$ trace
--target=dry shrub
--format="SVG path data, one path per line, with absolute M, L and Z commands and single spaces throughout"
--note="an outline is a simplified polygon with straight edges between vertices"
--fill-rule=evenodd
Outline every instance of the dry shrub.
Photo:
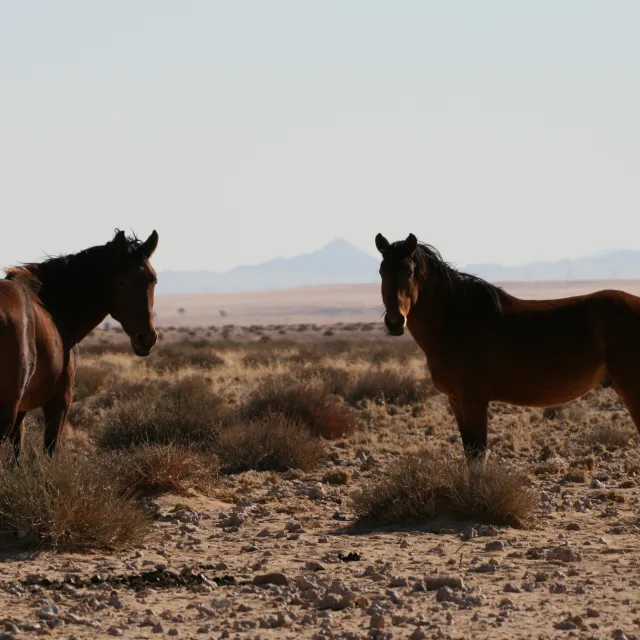
M 328 393 L 338 395 L 344 395 L 350 384 L 351 378 L 351 373 L 346 369 L 328 365 L 311 365 L 313 366 L 303 367 L 294 370 L 293 374 L 299 380 L 316 384 L 321 384 Z
M 625 448 L 629 446 L 631 438 L 634 434 L 632 430 L 625 426 L 609 423 L 605 423 L 597 426 L 589 430 L 586 435 L 587 442 L 593 446 L 600 445 L 609 449 Z
M 205 453 L 173 444 L 145 444 L 114 453 L 111 462 L 115 474 L 125 485 L 141 492 L 169 492 L 185 495 L 191 487 L 206 489 L 210 487 L 219 467 L 217 458 L 211 453 Z
M 80 358 L 88 356 L 100 356 L 108 354 L 133 354 L 133 350 L 129 341 L 102 339 L 98 341 L 94 341 L 86 338 L 79 346 Z
M 215 440 L 224 412 L 224 407 L 221 398 L 213 392 L 209 382 L 201 376 L 193 375 L 181 379 L 153 384 L 147 383 L 146 393 L 120 398 L 105 412 L 102 430 L 98 437 L 98 446 L 108 449 L 116 449 L 142 444 L 175 444 L 202 449 L 209 448 Z
M 32 447 L 28 447 L 18 465 L 12 465 L 7 455 L 0 463 L 0 530 L 14 534 L 20 543 L 69 550 L 96 548 L 121 548 L 141 543 L 149 532 L 151 524 L 149 518 L 136 504 L 132 496 L 101 458 L 87 458 L 61 453 L 51 461 Z
M 410 371 L 403 371 L 395 369 L 369 369 L 359 375 L 349 387 L 347 393 L 347 399 L 351 402 L 357 402 L 367 399 L 375 401 L 401 405 L 406 404 L 413 404 L 423 400 L 427 397 L 428 388 L 425 380 L 421 379 Z
M 537 493 L 526 485 L 527 481 L 522 473 L 496 461 L 474 462 L 468 465 L 465 460 L 447 458 L 430 450 L 425 449 L 406 454 L 397 460 L 385 477 L 355 494 L 353 498 L 354 511 L 361 522 L 380 524 L 400 524 L 415 521 L 423 521 L 442 516 L 460 519 L 476 519 L 495 524 L 506 524 L 514 526 L 524 526 L 530 522 L 539 500 Z
M 211 343 L 206 340 L 182 340 L 182 341 L 166 344 L 154 350 L 145 363 L 153 369 L 160 372 L 173 371 L 188 367 L 207 369 L 223 365 L 226 361 L 213 351 Z
M 220 432 L 216 450 L 221 462 L 228 472 L 240 472 L 250 470 L 267 471 L 285 471 L 291 469 L 299 469 L 305 471 L 313 469 L 324 454 L 324 443 L 298 422 L 278 413 L 268 412 L 261 417 L 245 422 L 236 424 Z
M 80 358 L 74 384 L 74 399 L 81 401 L 85 399 L 96 395 L 105 390 L 110 383 L 115 379 L 117 368 L 113 363 L 104 361 L 84 359 Z
M 353 433 L 359 427 L 359 421 L 354 411 L 343 403 L 340 398 L 327 392 L 323 385 L 296 382 L 285 376 L 280 378 L 272 378 L 265 380 L 241 411 L 247 419 L 260 418 L 271 412 L 279 413 L 291 420 L 298 422 L 310 430 L 313 435 L 334 439 Z

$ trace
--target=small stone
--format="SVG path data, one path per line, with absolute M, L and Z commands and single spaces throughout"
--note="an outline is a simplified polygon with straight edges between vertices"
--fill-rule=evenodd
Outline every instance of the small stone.
M 506 583 L 504 587 L 503 591 L 507 593 L 521 593 L 521 589 L 509 583 Z
M 253 585 L 266 585 L 270 584 L 280 586 L 289 586 L 289 581 L 287 577 L 282 573 L 271 573 L 267 574 L 257 575 L 253 577 Z
M 570 523 L 566 525 L 566 529 L 570 531 L 578 531 L 582 530 L 581 524 L 577 523 Z
M 488 551 L 503 551 L 506 547 L 505 543 L 502 541 L 498 540 L 496 541 L 492 541 L 485 544 L 485 550 Z
M 441 575 L 443 576 L 426 577 L 426 589 L 429 591 L 438 590 L 443 587 L 447 587 L 451 589 L 464 589 L 465 585 L 462 577 Z
M 546 554 L 546 559 L 549 561 L 560 561 L 565 563 L 576 562 L 580 562 L 582 559 L 580 552 L 576 551 L 569 547 L 558 547 L 549 550 Z
M 341 607 L 342 599 L 334 594 L 327 594 L 316 602 L 316 608 L 320 610 L 330 609 L 333 610 L 338 610 L 346 607 Z
M 321 484 L 320 485 L 316 485 L 310 488 L 307 495 L 312 500 L 319 500 L 325 498 L 326 494 Z
M 549 592 L 553 594 L 566 594 L 567 592 L 567 586 L 564 584 L 560 583 L 556 583 L 549 586 Z
M 335 470 L 331 470 L 324 474 L 322 481 L 324 483 L 334 485 L 347 485 L 351 477 L 347 471 L 337 469 Z
M 37 614 L 37 617 L 43 620 L 53 620 L 59 618 L 59 608 L 53 604 L 49 606 L 45 606 L 40 609 Z
M 374 613 L 370 619 L 370 628 L 377 629 L 383 629 L 387 626 L 384 617 L 378 613 Z
M 590 618 L 595 618 L 600 616 L 600 612 L 597 610 L 593 608 L 587 608 L 586 612 L 586 616 Z
M 401 576 L 393 576 L 390 583 L 389 582 L 389 587 L 392 588 L 404 587 L 408 586 L 408 582 L 407 579 Z
M 566 620 L 554 624 L 554 627 L 559 630 L 573 630 L 577 629 L 577 624 L 574 622 L 570 620 Z
M 152 630 L 153 633 L 163 633 L 164 631 L 163 627 L 161 623 L 157 623 L 153 625 Z

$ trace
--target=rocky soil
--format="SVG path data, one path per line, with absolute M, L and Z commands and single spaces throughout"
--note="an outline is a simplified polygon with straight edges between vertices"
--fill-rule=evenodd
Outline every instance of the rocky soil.
M 0 639 L 29 637 L 88 638 L 119 636 L 134 638 L 391 638 L 640 638 L 639 519 L 638 515 L 640 454 L 630 419 L 611 389 L 600 389 L 565 407 L 547 411 L 498 405 L 492 407 L 491 454 L 525 470 L 541 495 L 534 526 L 527 530 L 470 521 L 416 522 L 372 529 L 355 526 L 349 497 L 359 488 L 378 479 L 403 451 L 427 444 L 446 452 L 462 453 L 454 422 L 443 397 L 435 393 L 424 402 L 402 405 L 368 402 L 357 405 L 365 427 L 358 434 L 330 442 L 327 459 L 314 472 L 249 472 L 221 477 L 207 494 L 194 489 L 184 496 L 165 495 L 148 497 L 146 505 L 154 514 L 153 532 L 146 545 L 107 555 L 103 552 L 72 554 L 5 546 L 0 557 Z

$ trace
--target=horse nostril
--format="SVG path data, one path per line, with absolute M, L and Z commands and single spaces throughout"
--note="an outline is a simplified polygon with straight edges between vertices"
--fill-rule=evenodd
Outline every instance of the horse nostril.
M 156 331 L 151 333 L 138 333 L 135 335 L 135 339 L 138 345 L 147 348 L 152 348 L 155 344 L 157 340 L 157 335 Z

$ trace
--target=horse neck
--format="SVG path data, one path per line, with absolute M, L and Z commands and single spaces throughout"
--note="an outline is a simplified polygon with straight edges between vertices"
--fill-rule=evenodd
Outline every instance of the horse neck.
M 60 298 L 49 300 L 45 291 L 41 298 L 44 307 L 50 314 L 62 338 L 64 344 L 71 348 L 82 340 L 102 322 L 108 314 L 107 298 L 95 289 L 88 293 L 83 291 L 70 291 L 64 295 L 64 299 Z
M 425 343 L 432 335 L 438 331 L 440 326 L 445 322 L 444 311 L 447 307 L 446 302 L 447 302 L 445 293 L 432 285 L 424 284 L 418 295 L 416 302 L 412 306 L 407 318 L 407 326 L 410 332 L 419 343 Z

